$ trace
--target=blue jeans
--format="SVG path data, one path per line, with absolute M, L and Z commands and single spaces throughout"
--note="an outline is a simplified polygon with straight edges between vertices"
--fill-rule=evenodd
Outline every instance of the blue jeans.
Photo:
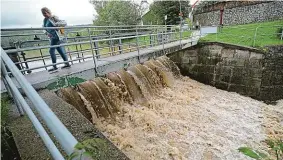
M 60 55 L 63 59 L 65 61 L 68 61 L 68 59 L 65 49 L 62 45 L 61 47 L 51 48 L 50 48 L 49 52 L 51 57 L 52 63 L 56 63 L 56 57 L 55 48 L 59 53 Z M 61 43 L 59 39 L 51 39 L 51 46 L 56 45 L 60 45 Z M 66 65 L 70 65 L 68 64 L 70 63 L 66 62 Z M 57 68 L 55 64 L 53 67 L 56 68 Z

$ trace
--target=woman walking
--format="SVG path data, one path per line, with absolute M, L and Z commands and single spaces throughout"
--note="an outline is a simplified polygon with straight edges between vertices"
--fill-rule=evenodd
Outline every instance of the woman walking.
M 62 20 L 59 20 L 58 17 L 52 15 L 51 11 L 47 8 L 45 7 L 41 9 L 42 15 L 45 17 L 43 21 L 43 26 L 46 27 L 62 27 L 66 26 L 66 22 Z M 56 63 L 56 58 L 55 49 L 58 51 L 64 61 L 66 62 L 64 66 L 60 68 L 62 69 L 70 67 L 67 56 L 65 49 L 62 45 L 61 47 L 51 48 L 50 47 L 49 51 L 53 65 L 54 63 L 53 68 L 48 70 L 49 72 L 56 71 L 58 69 L 55 63 Z M 51 46 L 56 45 L 60 45 L 61 43 L 61 39 L 59 35 L 59 31 L 62 32 L 62 30 L 58 29 L 46 29 L 46 33 L 50 39 L 50 42 Z

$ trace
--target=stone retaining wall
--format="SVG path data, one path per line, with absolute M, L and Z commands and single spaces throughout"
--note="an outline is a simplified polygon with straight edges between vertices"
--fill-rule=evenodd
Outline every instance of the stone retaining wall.
M 283 19 L 283 1 L 271 1 L 269 2 L 261 3 L 257 3 L 253 5 L 242 6 L 233 8 L 225 8 L 224 6 L 223 19 L 223 24 L 226 25 L 234 25 L 251 23 L 268 21 L 277 20 Z M 220 19 L 220 10 L 211 10 L 213 11 L 196 14 L 194 15 L 194 19 L 195 23 L 198 19 L 200 25 L 204 26 L 215 25 L 219 25 Z
M 169 54 L 168 56 L 178 65 L 183 75 L 188 76 L 203 83 L 211 85 L 224 90 L 235 92 L 257 99 L 267 101 L 274 101 L 283 98 L 283 46 L 276 46 L 270 47 L 265 51 L 258 50 L 253 48 L 239 46 L 221 43 L 211 42 L 206 43 L 202 43 L 196 46 Z

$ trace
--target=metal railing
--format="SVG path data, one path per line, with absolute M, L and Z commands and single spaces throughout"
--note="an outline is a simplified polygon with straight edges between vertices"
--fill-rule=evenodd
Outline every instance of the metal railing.
M 22 90 L 32 103 L 34 107 L 39 114 L 42 119 L 56 139 L 60 144 L 64 150 L 68 155 L 73 154 L 75 146 L 78 142 L 74 137 L 68 130 L 39 95 L 27 80 L 21 73 L 13 62 L 3 49 L 1 47 L 1 69 L 2 79 L 4 83 L 9 95 L 13 98 L 18 110 L 21 116 L 25 112 L 43 141 L 45 145 L 55 160 L 63 160 L 64 158 L 55 145 L 46 131 L 33 112 L 31 108 L 28 104 L 25 99 L 20 92 L 13 81 L 9 76 L 7 70 L 8 68 L 11 74 L 12 74 Z
M 138 57 L 140 57 L 140 50 L 146 48 L 152 48 L 159 45 L 164 49 L 164 44 L 180 41 L 180 45 L 182 45 L 182 40 L 190 38 L 190 31 L 185 31 L 178 26 L 168 25 L 167 26 L 153 25 L 148 26 L 81 26 L 65 27 L 31 28 L 16 28 L 2 29 L 1 40 L 8 40 L 14 37 L 19 37 L 21 38 L 13 43 L 15 48 L 6 50 L 6 53 L 17 56 L 18 61 L 14 63 L 19 66 L 21 72 L 26 74 L 31 73 L 32 70 L 36 71 L 47 70 L 49 66 L 53 66 L 50 59 L 51 58 L 47 50 L 50 48 L 54 48 L 64 46 L 66 49 L 69 61 L 71 64 L 83 62 L 92 59 L 94 64 L 94 68 L 97 69 L 97 62 L 101 58 L 135 51 L 138 52 Z M 46 29 L 60 29 L 65 28 L 65 34 L 63 35 L 65 39 L 65 43 L 58 45 L 51 46 L 48 44 L 49 40 L 43 33 L 37 31 L 43 31 Z M 58 65 L 65 63 L 63 62 L 59 62 L 55 64 Z M 24 33 L 28 31 L 31 33 Z M 59 57 L 58 53 L 56 57 Z M 26 40 L 19 40 L 24 39 Z
M 283 29 L 282 31 L 283 25 L 276 25 L 264 26 L 260 25 L 258 26 L 218 26 L 218 32 L 215 34 L 208 35 L 208 36 L 204 38 L 204 40 L 215 41 L 219 42 L 230 43 L 247 46 L 254 47 L 261 47 L 266 45 L 283 44 Z

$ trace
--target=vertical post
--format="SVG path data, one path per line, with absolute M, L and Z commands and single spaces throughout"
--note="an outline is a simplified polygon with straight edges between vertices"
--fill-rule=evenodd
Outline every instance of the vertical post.
M 123 54 L 122 40 L 120 38 L 119 40 L 119 53 L 122 54 Z
M 5 85 L 9 96 L 14 99 L 17 109 L 21 117 L 22 115 L 23 117 L 24 113 L 22 107 L 18 100 L 14 95 L 13 91 L 10 89 L 10 87 L 7 82 L 5 78 L 7 75 L 8 77 L 8 74 L 5 66 L 3 61 L 1 59 L 1 66 L 3 81 L 4 85 Z
M 95 38 L 94 45 L 95 51 L 97 58 L 100 58 L 99 47 L 97 40 L 97 38 Z
M 139 48 L 138 35 L 138 30 L 136 25 L 136 43 L 138 54 L 138 60 L 140 64 L 140 52 Z
M 76 45 L 77 57 L 77 58 L 80 58 L 79 53 L 78 47 L 77 43 Z M 79 59 L 79 63 L 82 61 Z M 75 37 L 75 42 L 77 42 L 76 39 Z
M 255 43 L 257 34 L 258 26 L 255 31 L 253 43 L 253 48 L 255 45 Z
M 110 46 L 111 54 L 109 55 L 114 55 L 113 49 L 113 45 L 112 36 L 111 30 L 109 30 L 110 41 L 108 42 L 110 42 Z
M 181 44 L 182 36 L 182 32 L 181 34 L 182 30 L 181 31 L 182 27 L 182 15 L 181 4 L 181 0 L 179 0 L 179 10 L 180 14 L 179 12 L 180 20 L 180 48 L 182 48 L 182 42 Z
M 19 52 L 17 52 L 15 53 L 17 58 L 19 61 L 17 62 L 21 62 L 18 64 L 20 64 L 20 68 L 23 69 L 24 69 L 23 64 L 22 64 L 20 59 Z M 14 43 L 16 48 L 16 49 L 20 49 L 21 48 L 21 44 L 18 44 L 21 42 L 16 42 L 18 43 Z M 23 56 L 23 60 L 26 61 L 26 60 L 24 53 L 22 56 Z M 26 67 L 28 70 L 28 66 L 27 62 L 25 62 Z
M 180 48 L 182 48 L 182 41 L 181 43 L 182 37 L 181 29 L 181 25 L 180 23 L 180 28 L 179 32 L 180 36 L 179 38 Z
M 161 35 L 162 39 L 162 43 L 163 51 L 163 55 L 165 55 L 164 42 L 164 34 L 166 34 L 165 32 L 166 32 L 165 30 L 163 34 L 163 30 L 162 33 L 162 37 Z
M 85 61 L 84 57 L 83 48 L 82 50 L 82 45 L 80 44 L 80 49 L 83 59 L 83 61 Z M 80 40 L 78 41 L 80 42 Z
M 97 58 L 94 54 L 94 50 L 92 44 L 92 39 L 90 33 L 90 29 L 88 28 L 87 27 L 90 42 L 92 56 L 93 58 L 95 69 L 94 67 L 95 70 L 96 75 L 97 73 Z
M 218 34 L 219 26 L 217 26 L 216 39 L 216 43 L 218 39 Z
M 46 65 L 45 60 L 43 56 L 42 49 L 38 50 L 40 51 L 41 57 L 43 61 L 43 65 L 44 64 L 46 71 L 47 69 L 47 67 L 45 65 Z M 40 44 L 37 45 L 40 46 Z
M 71 61 L 71 64 L 75 63 L 72 61 L 72 56 L 70 52 L 69 46 L 67 46 L 68 53 Z M 64 34 L 66 42 L 67 44 L 68 42 L 68 34 L 66 31 Z M 65 49 L 65 47 L 63 48 Z M 65 35 L 65 33 L 66 33 L 66 34 Z M 67 50 L 65 50 L 65 51 L 66 51 Z M 66 52 L 66 54 L 67 54 L 67 53 Z
M 153 47 L 152 41 L 153 39 L 151 33 L 150 35 L 150 47 Z

